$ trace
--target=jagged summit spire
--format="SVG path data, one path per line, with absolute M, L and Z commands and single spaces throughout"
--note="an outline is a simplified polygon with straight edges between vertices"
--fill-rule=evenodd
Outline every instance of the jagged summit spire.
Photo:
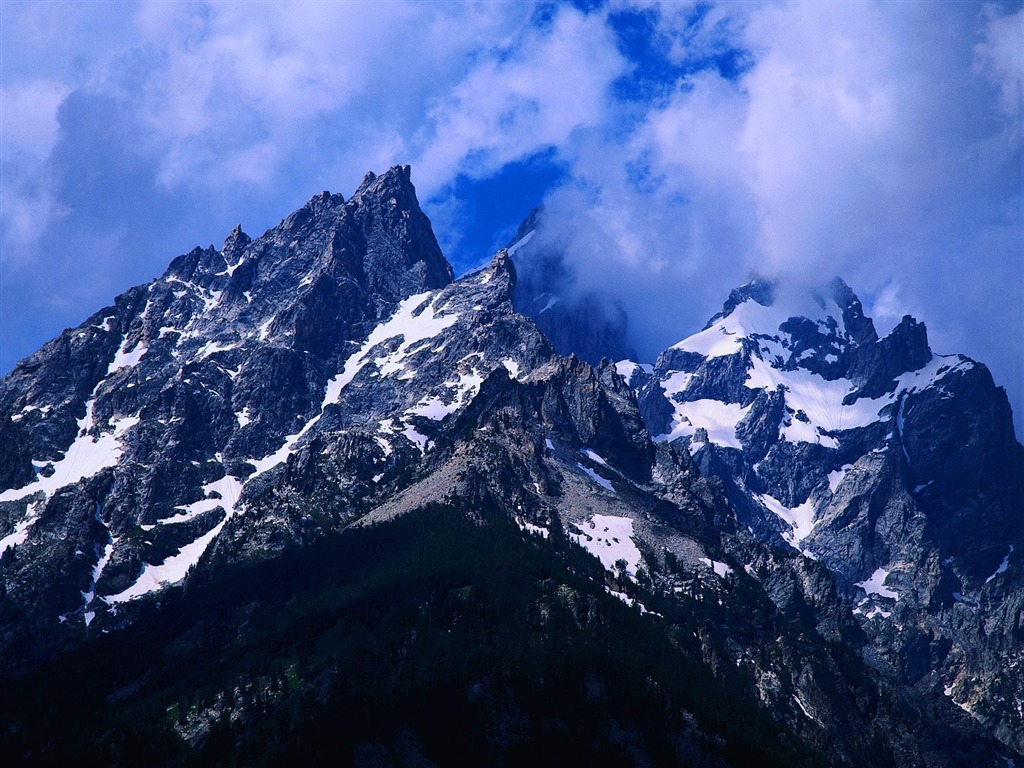
M 790 317 L 806 317 L 810 319 L 822 319 L 826 316 L 835 314 L 851 337 L 858 344 L 875 342 L 878 337 L 871 319 L 866 316 L 860 299 L 844 280 L 837 276 L 817 288 L 812 285 L 791 284 L 777 278 L 769 278 L 753 271 L 745 284 L 733 289 L 724 303 L 722 310 L 710 318 L 703 330 L 707 329 L 731 315 L 743 304 L 751 301 L 765 308 L 774 308 L 782 321 Z
M 364 176 L 359 186 L 353 195 L 353 199 L 357 199 L 369 194 L 379 194 L 386 193 L 411 195 L 412 199 L 416 199 L 415 190 L 411 178 L 411 165 L 393 165 L 385 172 L 379 175 L 372 171 L 368 171 Z
M 222 252 L 228 261 L 235 261 L 234 257 L 242 251 L 245 247 L 251 243 L 251 238 L 243 231 L 240 222 L 231 231 L 225 240 L 222 248 Z
M 723 305 L 723 309 L 711 318 L 704 327 L 705 330 L 721 319 L 731 314 L 737 306 L 747 301 L 752 300 L 763 306 L 773 306 L 775 298 L 776 281 L 762 276 L 753 272 L 745 284 L 732 290 Z

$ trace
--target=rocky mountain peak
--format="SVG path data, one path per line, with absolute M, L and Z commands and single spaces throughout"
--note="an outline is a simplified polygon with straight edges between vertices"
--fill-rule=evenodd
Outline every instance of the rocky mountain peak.
M 244 250 L 252 241 L 250 237 L 242 229 L 241 224 L 237 224 L 231 231 L 225 240 L 222 248 L 222 252 L 226 261 L 231 263 L 235 262 Z
M 831 568 L 857 619 L 891 667 L 915 682 L 926 676 L 962 679 L 962 668 L 984 669 L 991 679 L 999 656 L 974 656 L 980 639 L 967 617 L 1007 585 L 1016 550 L 1024 546 L 1024 522 L 1019 515 L 1019 499 L 1024 492 L 1024 450 L 1014 437 L 1005 392 L 994 385 L 985 366 L 959 355 L 933 355 L 924 324 L 907 315 L 882 339 L 853 290 L 839 278 L 818 292 L 757 278 L 731 293 L 723 308 L 705 328 L 662 353 L 653 367 L 622 360 L 616 367 L 637 392 L 642 415 L 656 442 L 687 447 L 703 473 L 720 479 L 741 523 L 763 540 L 776 540 Z M 995 687 L 965 682 L 962 689 L 943 683 L 945 695 L 964 702 L 968 688 L 1000 708 Z M 932 661 L 921 660 L 915 641 L 938 652 Z M 1004 708 L 1002 717 L 1019 718 Z M 906 631 L 911 622 L 921 630 Z
M 816 291 L 757 276 L 733 291 L 706 327 L 663 352 L 655 365 L 607 360 L 625 350 L 625 320 L 604 297 L 576 293 L 569 257 L 543 240 L 543 210 L 534 211 L 488 265 L 455 280 L 416 198 L 408 165 L 366 175 L 350 199 L 324 191 L 255 240 L 235 226 L 220 249 L 199 247 L 175 259 L 163 277 L 132 289 L 28 358 L 0 382 L 0 676 L 92 639 L 101 645 L 141 618 L 158 627 L 162 609 L 233 580 L 257 583 L 251 602 L 196 606 L 202 622 L 158 631 L 154 646 L 168 658 L 194 660 L 219 643 L 200 639 L 226 615 L 225 637 L 252 637 L 250 619 L 270 592 L 294 608 L 290 577 L 267 576 L 267 565 L 299 562 L 311 581 L 336 589 L 317 569 L 357 529 L 402 540 L 382 523 L 420 515 L 406 534 L 417 539 L 440 514 L 463 514 L 537 560 L 546 576 L 508 637 L 517 648 L 524 625 L 534 632 L 605 624 L 593 610 L 605 601 L 701 660 L 716 664 L 713 676 L 765 705 L 774 725 L 836 755 L 836 764 L 969 765 L 942 752 L 980 732 L 953 701 L 1015 748 L 1022 747 L 1022 647 L 1024 450 L 1014 438 L 1007 400 L 981 365 L 962 357 L 932 355 L 924 325 L 908 315 L 882 340 L 853 290 L 839 279 Z M 215 702 L 137 697 L 179 736 L 209 714 L 221 727 L 256 730 L 265 707 L 291 715 L 276 681 L 227 675 Z M 426 548 L 445 576 L 428 604 L 445 610 L 400 609 L 411 617 L 446 614 L 441 639 L 470 619 L 476 579 L 453 578 L 444 544 Z M 312 703 L 352 669 L 321 655 L 323 638 L 301 637 L 311 652 L 271 652 Z M 112 684 L 108 664 L 74 664 L 101 677 L 95 700 L 116 703 L 144 673 Z M 321 620 L 334 595 L 286 630 L 290 638 L 319 625 L 340 638 L 350 614 Z M 407 562 L 384 545 L 367 558 L 401 575 L 408 593 Z M 479 562 L 525 574 L 505 544 Z M 572 686 L 597 704 L 605 696 L 590 671 Z M 637 672 L 621 678 L 660 682 L 640 659 Z M 374 616 L 382 600 L 351 590 Z M 402 655 L 415 634 L 396 624 Z M 346 591 L 361 578 L 356 568 L 342 580 Z M 576 585 L 558 584 L 562 562 Z M 457 694 L 485 685 L 458 683 Z
M 416 201 L 415 189 L 411 179 L 411 167 L 407 165 L 396 165 L 379 175 L 370 170 L 365 174 L 358 188 L 353 194 L 353 199 L 357 199 L 367 196 L 387 197 L 393 195 Z M 418 202 L 414 203 L 418 208 Z
M 508 286 L 510 292 L 509 297 L 510 301 L 514 293 L 518 277 L 514 262 L 508 253 L 508 249 L 502 248 L 493 257 L 489 268 L 492 272 L 494 277 L 505 282 Z
M 877 341 L 878 337 L 872 320 L 865 316 L 861 302 L 852 289 L 840 278 L 835 277 L 830 285 L 832 299 L 841 310 L 843 314 L 843 322 L 847 331 L 857 344 L 868 344 Z
M 749 300 L 766 307 L 772 306 L 775 301 L 775 289 L 776 285 L 774 281 L 755 274 L 742 286 L 735 288 L 731 291 L 720 312 L 712 317 L 704 327 L 706 329 L 719 320 L 729 315 L 740 305 Z

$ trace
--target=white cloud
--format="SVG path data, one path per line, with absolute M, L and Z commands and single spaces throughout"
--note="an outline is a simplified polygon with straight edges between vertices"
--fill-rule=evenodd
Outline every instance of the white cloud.
M 402 3 L 194 4 L 152 3 L 143 7 L 136 20 L 141 46 L 156 63 L 145 83 L 140 112 L 152 131 L 152 141 L 162 156 L 160 180 L 170 188 L 185 184 L 273 183 L 286 171 L 291 156 L 315 151 L 329 167 L 350 153 L 360 174 L 375 157 L 387 155 L 387 162 L 408 161 L 414 150 L 416 132 L 422 129 L 429 100 L 445 101 L 477 53 L 495 45 L 506 28 L 525 22 L 529 9 L 508 4 L 483 8 L 471 5 Z M 272 164 L 263 171 L 246 167 L 254 159 Z M 327 146 L 332 135 L 337 146 Z
M 67 87 L 58 81 L 46 79 L 33 79 L 0 86 L 0 156 L 3 162 L 0 179 L 2 186 L 0 212 L 5 250 L 21 254 L 34 240 L 37 232 L 56 219 L 61 214 L 61 208 L 49 188 L 45 163 L 57 139 L 58 126 L 57 111 L 68 92 Z
M 701 323 L 751 268 L 803 280 L 841 273 L 885 315 L 900 313 L 897 302 L 924 316 L 938 345 L 975 354 L 1020 379 L 1021 333 L 998 343 L 984 325 L 1021 328 L 1021 90 L 1024 11 L 965 4 L 873 3 L 631 3 L 586 14 L 566 4 L 536 11 L 522 3 L 152 3 L 138 4 L 22 3 L 5 6 L 0 33 L 4 211 L 5 258 L 57 259 L 30 247 L 34 238 L 74 219 L 59 183 L 84 171 L 78 201 L 104 198 L 102 184 L 140 185 L 138 199 L 193 205 L 192 217 L 166 226 L 206 240 L 193 224 L 221 225 L 206 208 L 266 224 L 317 189 L 351 190 L 366 169 L 411 161 L 422 199 L 433 197 L 444 241 L 455 242 L 461 207 L 448 186 L 459 174 L 481 179 L 547 148 L 569 169 L 569 184 L 549 195 L 550 231 L 580 266 L 581 287 L 615 291 L 632 312 L 647 350 L 673 342 Z M 668 59 L 654 97 L 638 88 L 631 101 L 612 85 L 638 65 L 617 42 L 611 19 L 633 7 L 649 12 L 651 45 Z M 60 122 L 60 105 L 81 94 L 109 97 L 118 123 L 105 144 L 71 136 L 104 124 L 104 113 L 85 120 Z M 104 182 L 108 161 L 125 142 L 130 153 L 121 177 Z M 712 64 L 740 48 L 749 67 L 720 74 Z M 148 222 L 126 224 L 125 242 L 151 242 Z M 168 256 L 154 240 L 154 264 Z M 80 145 L 95 153 L 76 158 Z
M 741 81 L 749 100 L 739 146 L 750 165 L 744 177 L 755 198 L 760 223 L 759 248 L 771 272 L 795 262 L 827 264 L 845 256 L 845 251 L 865 247 L 858 230 L 863 217 L 884 195 L 884 185 L 893 180 L 891 162 L 897 160 L 885 145 L 897 121 L 897 83 L 893 80 L 891 31 L 875 7 L 846 3 L 835 5 L 801 4 L 769 7 L 753 15 L 747 28 L 750 47 L 762 51 L 755 66 Z M 825 223 L 844 227 L 843 237 Z M 848 190 L 857 190 L 852 200 Z
M 460 171 L 478 177 L 490 175 L 509 162 L 521 159 L 545 148 L 566 146 L 577 129 L 601 124 L 608 118 L 609 86 L 627 67 L 602 16 L 584 14 L 563 6 L 548 28 L 525 27 L 502 47 L 488 51 L 459 84 L 438 99 L 429 113 L 430 135 L 416 165 L 418 176 L 428 190 L 436 189 Z
M 993 4 L 984 7 L 984 38 L 975 48 L 976 66 L 993 80 L 1000 89 L 1000 105 L 1005 113 L 1011 117 L 1019 131 L 1024 98 L 1024 7 L 1014 13 L 1001 14 L 998 6 Z
M 70 91 L 68 86 L 58 81 L 47 79 L 30 79 L 0 87 L 0 134 L 5 156 L 9 157 L 11 152 L 25 152 L 37 160 L 43 159 L 48 155 L 56 141 L 58 128 L 57 113 L 59 107 Z
M 573 183 L 549 196 L 553 239 L 565 243 L 583 288 L 610 287 L 631 313 L 638 347 L 649 355 L 689 332 L 720 305 L 728 286 L 742 282 L 750 269 L 808 284 L 841 274 L 873 304 L 883 331 L 907 312 L 927 320 L 934 347 L 943 352 L 963 351 L 991 364 L 998 380 L 1011 386 L 1018 414 L 1024 409 L 1021 328 L 1024 282 L 1021 259 L 1021 25 L 1024 11 L 1006 15 L 976 6 L 862 2 L 835 4 L 791 3 L 719 5 L 694 29 L 681 22 L 690 12 L 663 5 L 657 33 L 673 37 L 670 49 L 676 61 L 689 61 L 719 48 L 722 33 L 750 53 L 751 66 L 735 81 L 708 69 L 684 76 L 666 102 L 650 102 L 635 129 L 626 136 L 592 133 L 571 152 Z M 992 328 L 1016 328 L 1014 333 L 992 333 Z

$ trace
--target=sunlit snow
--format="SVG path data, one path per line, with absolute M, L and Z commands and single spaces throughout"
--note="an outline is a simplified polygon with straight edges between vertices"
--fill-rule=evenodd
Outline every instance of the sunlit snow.
M 834 431 L 866 426 L 880 419 L 879 411 L 891 402 L 890 398 L 870 399 L 862 398 L 849 405 L 844 405 L 843 400 L 855 388 L 851 381 L 844 379 L 829 381 L 818 375 L 802 369 L 784 371 L 774 368 L 759 358 L 753 357 L 745 385 L 751 389 L 761 388 L 772 392 L 781 385 L 785 390 L 786 406 L 796 412 L 802 411 L 810 421 L 803 422 L 795 418 L 791 419 L 791 424 L 783 429 L 785 437 L 794 442 L 821 442 L 831 447 L 836 447 L 835 439 L 821 434 L 821 430 Z
M 792 530 L 783 534 L 783 538 L 795 548 L 799 549 L 799 543 L 811 533 L 816 523 L 814 516 L 814 507 L 810 499 L 795 507 L 791 508 L 786 507 L 775 498 L 767 494 L 763 494 L 757 497 L 765 506 L 788 524 Z
M 307 422 L 300 431 L 285 438 L 283 444 L 275 452 L 253 462 L 257 469 L 253 476 L 263 473 L 284 461 L 296 449 L 301 438 L 318 422 L 327 406 L 338 402 L 342 391 L 370 361 L 368 354 L 377 344 L 402 335 L 403 339 L 397 350 L 387 356 L 376 360 L 379 368 L 386 367 L 390 372 L 403 371 L 403 362 L 413 344 L 435 336 L 456 322 L 459 316 L 456 312 L 441 316 L 435 316 L 433 303 L 426 305 L 433 293 L 427 292 L 404 299 L 390 319 L 376 327 L 361 347 L 349 357 L 340 373 L 328 382 L 319 413 Z M 412 434 L 416 431 L 409 427 L 406 435 L 424 450 L 426 437 L 421 442 Z M 414 316 L 415 311 L 422 309 L 419 315 Z
M 429 397 L 422 400 L 406 413 L 425 417 L 432 420 L 441 420 L 458 409 L 459 405 L 458 401 L 446 404 L 439 398 L 435 397 Z
M 811 442 L 834 448 L 839 444 L 829 433 L 866 426 L 882 419 L 881 410 L 894 404 L 901 395 L 925 389 L 950 373 L 970 367 L 972 362 L 960 356 L 934 356 L 930 362 L 918 370 L 900 375 L 894 392 L 874 399 L 861 398 L 849 404 L 843 402 L 856 388 L 852 381 L 845 379 L 828 380 L 805 369 L 781 370 L 775 361 L 788 355 L 790 350 L 780 341 L 780 326 L 790 317 L 806 317 L 824 330 L 843 328 L 842 316 L 835 304 L 808 295 L 786 297 L 786 302 L 766 307 L 750 299 L 737 305 L 729 315 L 714 322 L 710 327 L 679 342 L 672 348 L 698 353 L 710 359 L 741 352 L 743 339 L 751 339 L 752 353 L 745 386 L 750 389 L 763 389 L 772 393 L 781 387 L 789 414 L 780 426 L 782 437 L 790 442 Z M 699 426 L 708 429 L 710 442 L 740 448 L 734 434 L 735 425 L 742 417 L 738 406 L 714 405 L 715 401 L 700 400 L 680 405 L 672 395 L 685 391 L 693 376 L 687 372 L 672 372 L 660 383 L 676 412 L 671 431 L 660 439 L 670 439 L 693 434 Z M 836 354 L 825 353 L 825 360 L 838 361 Z M 632 372 L 627 362 L 620 370 L 624 375 Z M 805 350 L 800 359 L 817 353 L 813 350 Z M 835 490 L 837 478 L 830 478 L 830 487 Z
M 508 358 L 502 361 L 502 365 L 506 368 L 511 378 L 518 379 L 520 372 L 520 366 L 518 362 L 512 359 Z
M 827 476 L 828 485 L 831 493 L 835 493 L 841 484 L 847 473 L 854 466 L 850 464 L 846 464 L 839 469 L 829 472 Z
M 615 492 L 611 482 L 598 474 L 593 470 L 581 464 L 577 463 L 577 467 L 583 472 L 592 480 L 603 488 L 611 492 Z
M 394 352 L 375 360 L 382 376 L 403 370 L 403 362 L 414 344 L 437 335 L 458 321 L 458 313 L 437 316 L 432 302 L 424 306 L 433 294 L 427 292 L 409 297 L 403 301 L 389 320 L 377 326 L 366 341 L 346 362 L 342 371 L 329 382 L 325 393 L 324 406 L 337 402 L 344 387 L 353 380 L 360 370 L 372 361 L 367 356 L 373 348 L 389 339 L 402 336 L 403 340 Z M 418 315 L 413 314 L 422 308 Z
M 403 435 L 409 440 L 414 443 L 421 453 L 424 453 L 428 447 L 429 439 L 420 433 L 412 426 L 407 424 L 402 432 Z
M 243 428 L 252 422 L 252 419 L 249 412 L 249 408 L 246 408 L 241 411 L 236 413 L 236 417 L 239 427 L 239 428 Z
M 867 595 L 876 595 L 886 598 L 899 599 L 898 593 L 884 586 L 884 584 L 890 572 L 889 570 L 882 568 L 877 568 L 867 580 L 855 583 L 855 586 L 862 588 Z
M 723 578 L 732 573 L 733 569 L 726 563 L 712 560 L 708 558 L 699 558 L 699 561 L 711 568 L 716 575 Z
M 634 578 L 641 562 L 641 555 L 633 540 L 633 522 L 630 518 L 604 515 L 596 515 L 589 521 L 581 525 L 582 535 L 569 531 L 568 536 L 600 559 L 603 566 L 610 571 L 615 571 L 615 562 L 621 559 L 626 561 L 626 574 Z
M 239 347 L 238 342 L 225 343 L 214 341 L 209 341 L 196 353 L 196 360 L 202 360 L 211 355 L 218 352 L 230 350 Z
M 549 537 L 549 533 L 548 529 L 541 526 L 538 526 L 529 522 L 523 521 L 518 518 L 513 518 L 520 529 L 540 536 L 545 539 Z
M 741 341 L 754 334 L 778 335 L 779 326 L 795 313 L 785 311 L 775 306 L 766 307 L 750 299 L 740 304 L 727 316 L 718 320 L 708 328 L 682 340 L 671 348 L 700 354 L 705 357 L 712 358 L 734 354 L 742 350 Z
M 700 399 L 687 402 L 672 401 L 674 412 L 671 432 L 654 437 L 655 441 L 671 441 L 684 436 L 693 436 L 698 428 L 703 428 L 707 431 L 709 441 L 725 447 L 742 448 L 735 432 L 737 424 L 745 417 L 751 406 L 743 407 L 738 404 L 723 403 L 713 399 Z
M 986 584 L 994 580 L 999 575 L 1005 572 L 1009 566 L 1009 559 L 1014 550 L 1014 545 L 1010 544 L 1008 553 L 997 568 L 995 572 L 986 579 Z
M 227 514 L 214 528 L 180 549 L 178 553 L 167 558 L 159 565 L 144 563 L 142 571 L 134 583 L 119 594 L 100 598 L 110 605 L 115 605 L 141 596 L 178 582 L 185 578 L 189 568 L 197 563 L 210 544 L 219 534 L 227 521 L 234 516 L 239 496 L 242 489 L 242 482 L 231 476 L 226 476 L 221 479 L 205 485 L 204 490 L 208 496 L 215 491 L 223 497 L 215 500 L 215 506 L 223 506 Z
M 653 366 L 649 364 L 642 364 L 629 360 L 622 360 L 615 363 L 615 367 L 618 374 L 628 383 L 630 383 L 637 370 L 641 370 L 649 374 L 653 373 Z
M 15 531 L 0 540 L 0 552 L 15 544 L 22 544 L 26 540 L 29 528 L 38 516 L 45 501 L 54 491 L 94 475 L 103 469 L 116 465 L 122 454 L 121 436 L 140 421 L 138 415 L 122 417 L 112 422 L 112 430 L 94 437 L 86 433 L 93 425 L 93 400 L 86 403 L 86 415 L 78 421 L 79 434 L 60 460 L 52 462 L 54 471 L 48 478 L 39 474 L 33 482 L 19 489 L 9 489 L 0 494 L 0 501 L 16 501 L 41 492 L 45 495 L 44 501 L 35 503 L 26 517 L 16 525 Z
M 803 702 L 795 693 L 792 698 L 793 700 L 801 710 L 806 717 L 812 720 L 816 721 L 816 719 Z
M 123 336 L 121 343 L 113 359 L 108 367 L 107 376 L 123 368 L 130 368 L 134 367 L 148 350 L 145 344 L 138 342 L 129 352 L 127 349 L 128 340 Z

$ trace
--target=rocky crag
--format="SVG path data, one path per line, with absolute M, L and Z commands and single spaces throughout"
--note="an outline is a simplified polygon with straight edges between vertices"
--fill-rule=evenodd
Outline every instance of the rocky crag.
M 454 280 L 415 197 L 408 166 L 366 177 L 351 199 L 323 193 L 256 240 L 236 228 L 220 248 L 196 249 L 22 362 L 0 382 L 0 652 L 5 676 L 30 689 L 62 668 L 134 637 L 132 628 L 168 626 L 161 664 L 204 651 L 199 636 L 247 637 L 260 601 L 236 605 L 217 631 L 175 607 L 251 571 L 253 584 L 306 552 L 378 535 L 430 510 L 453 509 L 476 524 L 515 526 L 520 542 L 539 558 L 537 617 L 572 604 L 572 627 L 595 638 L 612 610 L 630 610 L 621 621 L 709 675 L 716 696 L 733 696 L 773 724 L 764 754 L 811 754 L 808 764 L 941 766 L 999 764 L 1024 750 L 1018 665 L 1022 651 L 1022 449 L 1015 438 L 1006 397 L 979 362 L 931 354 L 923 325 L 908 318 L 881 340 L 852 291 L 838 280 L 820 296 L 786 296 L 783 287 L 759 280 L 736 290 L 708 326 L 646 365 L 626 360 L 625 324 L 582 302 L 551 301 L 564 288 L 555 257 L 529 255 L 532 218 L 487 267 Z M 290 701 L 312 718 L 336 705 L 345 669 L 336 652 L 308 668 L 280 662 L 290 687 L 255 672 L 210 671 L 200 695 L 161 683 L 153 665 L 117 685 L 86 675 L 116 719 L 127 711 L 187 753 L 214 748 L 217 733 L 231 733 L 236 746 L 260 743 L 260 728 Z M 743 741 L 711 712 L 675 707 L 666 756 L 612 721 L 601 736 L 642 763 L 745 764 L 728 747 Z M 525 703 L 498 707 L 487 747 L 506 759 L 532 738 Z M 51 754 L 60 729 L 36 734 L 31 716 L 8 699 L 2 711 L 19 722 L 9 746 L 26 755 Z M 76 735 L 108 756 L 126 748 L 106 721 L 103 733 Z M 651 666 L 642 695 L 668 696 Z M 547 636 L 545 617 L 525 632 L 524 643 Z M 591 670 L 586 696 L 609 683 Z M 412 753 L 430 751 L 414 728 Z M 593 554 L 599 578 L 576 558 Z M 434 615 L 434 592 L 416 610 Z

